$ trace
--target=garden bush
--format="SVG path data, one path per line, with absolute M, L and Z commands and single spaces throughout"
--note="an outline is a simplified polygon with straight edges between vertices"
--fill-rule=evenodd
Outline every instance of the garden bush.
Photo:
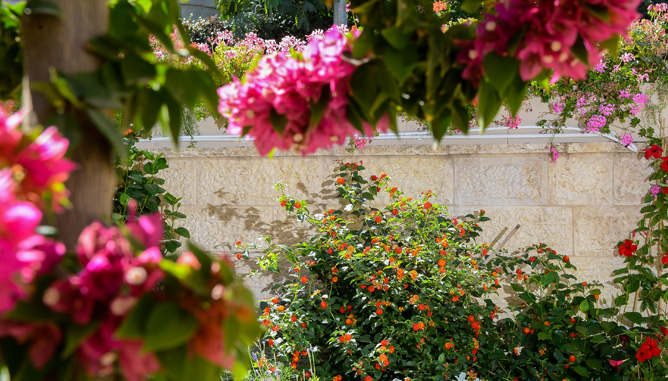
M 638 312 L 622 311 L 601 298 L 602 284 L 580 280 L 568 255 L 559 254 L 545 244 L 538 244 L 516 253 L 496 251 L 480 241 L 481 223 L 488 220 L 483 210 L 459 219 L 447 216 L 447 207 L 437 204 L 429 190 L 412 199 L 390 184 L 387 174 L 364 176 L 362 163 L 345 163 L 339 167 L 334 186 L 343 207 L 312 214 L 306 202 L 285 194 L 283 185 L 277 202 L 300 221 L 312 225 L 313 236 L 291 247 L 269 242 L 258 262 L 261 271 L 282 272 L 286 280 L 273 286 L 276 296 L 260 303 L 261 322 L 267 331 L 256 347 L 253 377 L 264 375 L 270 379 L 305 379 L 424 380 L 464 377 L 492 380 L 573 380 L 654 379 L 665 372 L 665 316 L 657 316 L 650 325 L 641 323 Z M 237 259 L 246 260 L 255 246 L 241 244 Z M 382 208 L 375 207 L 379 193 L 387 192 L 388 203 Z
M 483 213 L 460 220 L 447 218 L 444 206 L 432 202 L 433 193 L 427 191 L 415 199 L 406 196 L 399 190 L 388 185 L 389 178 L 383 174 L 366 179 L 361 176 L 363 165 L 352 163 L 341 166 L 336 182 L 339 197 L 348 204 L 341 210 L 329 210 L 312 216 L 305 203 L 283 194 L 279 201 L 287 210 L 296 213 L 297 218 L 312 224 L 317 233 L 308 241 L 292 247 L 272 245 L 259 263 L 264 269 L 276 271 L 281 260 L 286 259 L 291 263 L 288 281 L 279 288 L 279 296 L 263 304 L 262 323 L 268 330 L 264 341 L 270 352 L 272 366 L 291 369 L 295 375 L 305 375 L 310 372 L 329 379 L 333 377 L 352 378 L 354 374 L 375 379 L 413 378 L 426 379 L 439 374 L 452 375 L 468 368 L 497 338 L 478 332 L 487 332 L 499 310 L 490 298 L 498 285 L 497 274 L 481 267 L 488 247 L 474 242 L 480 230 L 478 223 L 487 219 Z M 390 202 L 383 210 L 369 204 L 383 190 L 389 193 Z

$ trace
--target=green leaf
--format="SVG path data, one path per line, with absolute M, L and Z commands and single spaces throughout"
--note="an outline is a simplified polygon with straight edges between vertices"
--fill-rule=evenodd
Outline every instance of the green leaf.
M 589 373 L 587 369 L 581 366 L 576 366 L 573 368 L 575 372 L 584 377 L 588 377 L 589 375 Z
M 381 34 L 390 45 L 396 49 L 400 50 L 404 49 L 409 45 L 410 39 L 411 34 L 404 31 L 402 27 L 398 26 L 393 26 L 383 29 L 381 32 Z
M 369 51 L 373 48 L 373 44 L 376 37 L 373 29 L 369 28 L 365 28 L 362 32 L 360 36 L 355 39 L 353 46 L 352 54 L 355 59 L 361 59 L 366 56 Z
M 551 336 L 549 332 L 539 332 L 538 335 L 538 339 L 541 340 L 551 340 Z
M 190 238 L 190 234 L 188 230 L 186 228 L 182 227 L 178 227 L 173 231 L 177 234 L 185 238 Z
M 579 307 L 582 312 L 586 312 L 588 311 L 590 307 L 588 301 L 586 299 L 581 302 Z
M 590 14 L 606 23 L 610 23 L 610 16 L 608 8 L 604 6 L 597 6 L 591 5 L 587 3 L 582 3 L 582 7 L 587 10 Z
M 613 35 L 613 36 L 606 40 L 601 43 L 601 47 L 608 50 L 608 54 L 613 57 L 616 57 L 618 53 L 619 42 L 620 36 L 618 35 Z
M 378 62 L 375 68 L 375 76 L 376 78 L 375 82 L 385 94 L 387 94 L 391 99 L 395 100 L 399 100 L 400 96 L 400 92 L 396 82 L 393 80 L 385 62 Z
M 166 192 L 165 191 L 165 190 L 159 186 L 154 184 L 144 184 L 143 186 L 149 194 L 149 195 L 154 196 L 158 194 Z
M 137 96 L 138 109 L 142 110 L 142 112 L 137 114 L 136 123 L 143 128 L 144 131 L 150 131 L 156 124 L 162 104 L 160 93 L 150 89 L 141 89 Z
M 137 84 L 146 84 L 156 76 L 156 71 L 155 66 L 151 63 L 146 61 L 136 54 L 128 54 L 121 60 L 120 64 L 123 80 L 126 86 L 134 86 Z
M 166 371 L 168 378 L 173 381 L 194 380 L 202 381 L 219 380 L 219 376 L 220 369 L 215 365 L 207 361 L 198 355 L 189 355 L 187 346 L 180 346 L 180 347 L 168 350 L 160 351 L 155 354 Z
M 430 124 L 430 128 L 434 137 L 435 141 L 440 141 L 447 131 L 453 119 L 448 116 L 438 117 L 433 120 Z
M 66 330 L 65 339 L 65 348 L 61 355 L 61 359 L 64 359 L 70 356 L 78 347 L 80 343 L 94 333 L 98 329 L 100 322 L 96 322 L 85 325 L 74 324 L 70 324 Z
M 395 77 L 401 86 L 410 75 L 418 59 L 417 47 L 414 45 L 409 45 L 407 48 L 399 50 L 387 45 L 384 55 L 384 60 L 393 76 Z
M 331 97 L 331 90 L 328 85 L 323 87 L 319 99 L 316 103 L 311 102 L 311 111 L 309 123 L 309 129 L 315 129 L 319 124 L 329 104 Z
M 643 320 L 641 313 L 637 312 L 625 312 L 624 315 L 624 317 L 628 319 L 630 321 L 636 324 L 641 324 Z
M 127 150 L 120 132 L 111 122 L 110 118 L 95 109 L 90 108 L 86 108 L 85 111 L 93 124 L 98 130 L 103 135 L 124 162 L 127 158 Z
M 351 78 L 351 88 L 353 96 L 360 106 L 362 111 L 369 114 L 375 99 L 378 94 L 376 83 L 378 78 L 375 74 L 375 65 L 368 63 L 357 68 L 354 72 Z M 385 81 L 391 81 L 391 78 L 386 78 Z
M 484 79 L 483 80 L 480 85 L 478 96 L 479 100 L 478 110 L 479 124 L 483 130 L 492 123 L 501 106 L 501 100 L 498 93 L 488 80 Z
M 541 286 L 546 287 L 550 284 L 557 280 L 557 273 L 553 271 L 550 271 L 550 272 L 541 276 Z
M 464 0 L 460 7 L 460 9 L 464 11 L 469 14 L 473 14 L 479 10 L 482 4 L 482 0 Z
M 286 125 L 288 120 L 286 115 L 280 114 L 272 107 L 270 111 L 269 117 L 273 128 L 279 135 L 283 135 Z
M 165 243 L 165 249 L 170 253 L 174 253 L 181 245 L 181 243 L 177 241 L 173 240 L 171 240 L 166 242 Z
M 131 197 L 126 193 L 122 193 L 119 197 L 119 201 L 121 204 L 122 205 L 127 206 L 127 204 L 131 199 Z
M 483 58 L 483 64 L 485 75 L 491 84 L 495 87 L 499 94 L 504 94 L 507 87 L 518 74 L 519 63 L 520 62 L 510 57 L 503 57 L 499 56 L 494 52 L 490 52 Z
M 150 352 L 174 348 L 187 342 L 190 337 L 195 333 L 198 327 L 198 322 L 196 318 L 173 302 L 164 302 L 159 304 L 152 310 L 146 325 L 146 334 L 144 338 L 144 350 Z
M 193 290 L 200 293 L 211 292 L 207 287 L 206 282 L 198 271 L 187 265 L 175 263 L 175 262 L 165 259 L 160 262 L 160 268 L 176 278 Z
M 511 286 L 514 291 L 518 292 L 522 292 L 524 289 L 524 287 L 519 284 L 513 283 L 512 282 Z
M 521 79 L 520 75 L 514 74 L 511 82 L 504 93 L 506 102 L 509 108 L 511 114 L 514 118 L 519 111 L 523 103 L 526 98 L 526 93 L 530 82 L 526 82 Z
M 173 98 L 179 103 L 188 108 L 193 108 L 196 103 L 200 100 L 200 89 L 207 84 L 203 83 L 199 75 L 200 70 L 192 70 L 171 68 L 166 72 L 165 86 Z
M 116 331 L 115 336 L 119 338 L 139 339 L 143 337 L 145 330 L 145 325 L 152 310 L 156 305 L 154 299 L 149 295 L 144 295 L 132 309 Z
M 578 36 L 577 40 L 575 42 L 571 47 L 571 51 L 575 56 L 577 58 L 583 63 L 586 65 L 589 65 L 588 52 L 586 47 L 582 38 Z

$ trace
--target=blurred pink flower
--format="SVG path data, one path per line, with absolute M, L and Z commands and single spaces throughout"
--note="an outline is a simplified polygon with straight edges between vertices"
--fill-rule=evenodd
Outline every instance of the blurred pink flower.
M 219 89 L 220 103 L 219 110 L 229 121 L 227 133 L 241 135 L 248 126 L 248 136 L 253 138 L 260 155 L 265 155 L 275 148 L 282 150 L 296 149 L 304 154 L 313 152 L 319 148 L 328 148 L 336 144 L 345 144 L 345 139 L 356 131 L 347 117 L 349 82 L 355 66 L 342 58 L 342 53 L 351 51 L 351 44 L 347 37 L 335 28 L 331 28 L 320 38 L 312 38 L 302 51 L 302 59 L 295 58 L 283 52 L 263 57 L 255 69 L 247 73 L 244 83 L 236 79 L 231 83 Z M 317 103 L 323 95 L 327 97 L 322 117 L 317 126 L 309 126 L 313 104 Z M 376 127 L 384 132 L 387 128 L 387 119 L 382 119 Z M 365 134 L 370 135 L 373 131 L 371 126 L 363 125 Z M 272 121 L 282 120 L 280 129 L 275 129 Z

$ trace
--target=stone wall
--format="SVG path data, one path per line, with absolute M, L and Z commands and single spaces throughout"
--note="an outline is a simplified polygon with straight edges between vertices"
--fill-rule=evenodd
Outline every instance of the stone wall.
M 583 280 L 609 282 L 610 272 L 623 262 L 615 253 L 614 246 L 620 239 L 627 238 L 639 218 L 641 199 L 650 186 L 645 182 L 650 172 L 647 161 L 641 160 L 640 155 L 613 143 L 570 143 L 557 146 L 562 155 L 556 163 L 551 163 L 546 144 L 449 145 L 435 148 L 425 145 L 370 145 L 357 153 L 354 160 L 362 160 L 368 169 L 367 175 L 386 173 L 392 177 L 392 183 L 411 196 L 429 188 L 437 194 L 437 202 L 448 205 L 454 217 L 484 208 L 491 220 L 483 225 L 485 242 L 489 242 L 505 227 L 512 229 L 517 223 L 522 226 L 505 247 L 513 249 L 540 242 L 547 243 L 561 254 L 568 254 L 579 269 L 578 276 Z M 287 184 L 287 192 L 308 202 L 312 212 L 337 205 L 332 193 L 334 163 L 353 160 L 343 148 L 306 157 L 290 154 L 280 154 L 271 159 L 259 157 L 253 147 L 241 143 L 239 147 L 183 149 L 178 153 L 163 149 L 171 165 L 165 176 L 167 190 L 183 198 L 182 211 L 189 216 L 183 224 L 191 231 L 193 240 L 211 251 L 231 252 L 235 241 L 256 242 L 264 235 L 271 235 L 275 242 L 288 244 L 306 236 L 308 227 L 295 223 L 275 201 L 278 195 L 272 185 L 279 181 Z M 267 279 L 254 279 L 249 284 L 259 297 L 265 295 Z M 241 265 L 240 273 L 249 269 Z

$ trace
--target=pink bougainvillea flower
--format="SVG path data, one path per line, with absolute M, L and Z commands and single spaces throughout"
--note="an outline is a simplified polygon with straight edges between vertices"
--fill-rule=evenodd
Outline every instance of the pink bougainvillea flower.
M 620 246 L 618 250 L 620 256 L 632 257 L 633 253 L 637 250 L 637 245 L 635 245 L 633 241 L 626 239 Z
M 163 220 L 161 214 L 157 213 L 151 213 L 153 214 L 140 216 L 136 221 L 128 221 L 126 225 L 127 228 L 133 236 L 135 238 L 146 248 L 153 247 L 160 247 L 160 242 L 163 236 Z
M 234 355 L 225 351 L 224 344 L 224 333 L 222 327 L 222 323 L 229 312 L 226 309 L 224 304 L 219 301 L 215 303 L 208 310 L 203 310 L 193 305 L 187 309 L 196 317 L 199 322 L 199 328 L 191 340 L 190 344 L 195 352 L 204 358 L 215 364 L 229 369 L 234 363 Z
M 553 71 L 551 82 L 555 83 L 562 75 L 577 79 L 584 79 L 589 66 L 599 62 L 603 54 L 599 44 L 617 34 L 626 35 L 626 28 L 639 16 L 635 10 L 641 0 L 624 1 L 620 0 L 568 0 L 558 1 L 509 0 L 495 3 L 493 13 L 487 14 L 477 27 L 475 43 L 456 42 L 463 48 L 458 55 L 458 63 L 464 66 L 464 77 L 470 80 L 476 87 L 483 70 L 481 63 L 483 58 L 491 51 L 502 57 L 514 57 L 520 61 L 519 73 L 522 79 L 526 81 L 533 79 L 546 68 Z M 605 9 L 610 16 L 608 21 L 604 21 L 591 9 Z M 577 42 L 582 53 L 578 57 L 572 52 Z
M 66 251 L 64 244 L 48 239 L 40 235 L 36 234 L 18 244 L 18 251 L 16 254 L 17 259 L 25 264 L 21 271 L 22 281 L 27 284 L 32 282 L 37 276 L 45 274 L 51 271 L 56 265 L 60 263 Z
M 29 343 L 28 348 L 28 354 L 31 361 L 36 369 L 42 369 L 54 354 L 56 349 L 59 345 L 62 337 L 62 333 L 55 324 L 51 323 L 23 322 L 19 322 L 4 320 L 0 320 L 0 337 L 8 336 L 12 337 L 20 344 L 24 344 Z
M 67 197 L 68 191 L 60 185 L 69 178 L 69 173 L 77 167 L 74 163 L 64 158 L 69 142 L 59 134 L 55 127 L 49 127 L 38 136 L 34 142 L 29 145 L 17 155 L 15 162 L 23 168 L 25 176 L 21 183 L 21 194 L 27 194 L 32 193 L 41 194 L 46 191 L 50 193 L 52 201 L 51 206 L 56 211 L 62 210 L 60 204 L 63 198 Z
M 14 185 L 12 173 L 9 169 L 0 170 L 0 312 L 4 312 L 13 308 L 16 300 L 25 296 L 21 285 L 26 282 L 21 280 L 21 275 L 28 275 L 40 269 L 42 261 L 47 260 L 48 252 L 39 253 L 40 248 L 35 246 L 46 244 L 46 240 L 31 240 L 35 235 L 35 230 L 42 218 L 42 213 L 31 203 L 16 200 L 14 196 Z M 42 249 L 49 250 L 45 245 Z
M 0 164 L 8 164 L 2 161 L 12 162 L 14 157 L 16 148 L 22 137 L 22 133 L 17 128 L 25 117 L 27 113 L 25 109 L 8 116 L 4 109 L 0 107 Z
M 145 380 L 147 376 L 158 371 L 161 367 L 156 357 L 151 353 L 145 353 L 142 349 L 143 345 L 141 341 L 135 340 L 123 340 L 118 343 L 119 361 L 120 369 L 125 379 L 129 381 L 140 381 Z
M 81 285 L 80 277 L 73 276 L 66 279 L 58 280 L 53 283 L 45 292 L 42 299 L 43 303 L 55 312 L 66 314 L 71 314 L 73 321 L 79 324 L 86 324 L 90 322 L 95 305 L 95 301 L 91 298 L 81 293 L 80 283 Z
M 95 222 L 83 229 L 79 237 L 76 249 L 80 264 L 85 267 L 91 259 L 101 252 L 105 252 L 105 255 L 112 256 L 119 258 L 127 257 L 128 258 L 133 256 L 129 242 L 124 238 L 120 230 L 115 227 L 108 228 L 99 222 Z
M 319 38 L 314 38 L 302 49 L 302 58 L 296 58 L 285 52 L 264 56 L 259 62 L 256 68 L 247 73 L 244 83 L 236 79 L 231 83 L 219 89 L 220 103 L 219 110 L 229 121 L 227 133 L 237 135 L 247 134 L 252 137 L 260 155 L 265 155 L 275 148 L 281 150 L 295 149 L 304 154 L 313 152 L 319 148 L 329 148 L 336 144 L 345 144 L 346 138 L 357 131 L 347 119 L 349 84 L 355 66 L 341 57 L 352 49 L 350 40 L 336 28 L 332 28 Z M 318 102 L 324 102 L 322 115 L 317 122 L 312 117 L 312 110 Z M 387 118 L 382 118 L 376 126 L 379 131 L 386 131 L 389 123 Z M 368 136 L 374 132 L 371 126 L 363 125 L 363 132 Z
M 13 167 L 20 171 L 22 175 L 15 192 L 18 197 L 40 204 L 39 200 L 47 193 L 51 201 L 51 207 L 56 211 L 62 210 L 61 201 L 69 195 L 62 184 L 69 177 L 69 173 L 76 168 L 74 163 L 64 158 L 69 142 L 59 134 L 55 127 L 50 127 L 45 130 L 32 142 L 22 142 L 24 136 L 17 128 L 27 114 L 26 110 L 22 110 L 10 116 L 6 114 L 4 110 L 0 110 L 0 165 L 4 166 Z

